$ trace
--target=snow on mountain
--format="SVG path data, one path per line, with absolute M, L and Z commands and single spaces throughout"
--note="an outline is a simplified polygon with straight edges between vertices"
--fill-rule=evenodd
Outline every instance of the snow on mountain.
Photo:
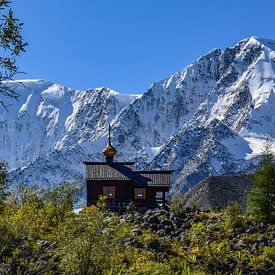
M 210 175 L 232 174 L 254 169 L 258 159 L 259 148 L 267 134 L 275 142 L 275 41 L 252 37 L 243 40 L 233 47 L 222 50 L 216 48 L 186 68 L 163 80 L 154 84 L 142 95 L 122 95 L 107 88 L 92 89 L 85 91 L 78 91 L 45 81 L 26 81 L 22 84 L 12 82 L 8 85 L 15 85 L 22 96 L 11 108 L 9 114 L 0 109 L 0 158 L 8 161 L 12 170 L 11 175 L 15 181 L 50 183 L 66 179 L 82 178 L 84 174 L 83 160 L 103 160 L 101 151 L 105 144 L 108 123 L 112 124 L 113 142 L 118 151 L 117 159 L 136 161 L 135 168 L 158 169 L 166 168 L 174 170 L 172 177 L 173 186 L 171 193 L 184 191 Z
M 186 124 L 169 140 L 164 148 L 160 153 L 150 164 L 148 168 L 160 169 L 163 167 L 171 169 L 177 172 L 172 175 L 172 179 L 174 183 L 171 192 L 174 193 L 181 191 L 186 191 L 200 181 L 209 176 L 216 175 L 230 174 L 235 173 L 248 171 L 254 168 L 253 164 L 243 159 L 247 153 L 251 152 L 248 142 L 218 119 L 214 119 L 207 123 L 201 123 L 197 120 L 193 120 Z
M 99 138 L 105 131 L 108 124 L 120 111 L 124 106 L 129 104 L 138 96 L 128 95 L 121 95 L 107 88 L 102 88 L 92 89 L 85 91 L 78 91 L 64 87 L 60 85 L 40 80 L 35 81 L 31 80 L 26 80 L 7 83 L 21 95 L 18 102 L 14 102 L 8 107 L 9 111 L 0 108 L 0 148 L 1 154 L 0 159 L 8 161 L 11 170 L 19 168 L 26 167 L 39 159 L 46 157 L 53 151 L 59 151 L 63 148 L 67 148 L 72 147 L 83 142 Z

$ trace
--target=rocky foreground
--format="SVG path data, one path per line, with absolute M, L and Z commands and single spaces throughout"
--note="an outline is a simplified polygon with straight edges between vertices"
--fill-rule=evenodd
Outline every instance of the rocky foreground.
M 74 217 L 75 219 L 69 227 L 69 231 L 62 231 L 61 237 L 56 234 L 56 239 L 28 241 L 19 238 L 14 244 L 17 248 L 17 257 L 11 261 L 1 264 L 3 274 L 13 274 L 20 262 L 31 262 L 37 265 L 34 272 L 29 272 L 27 267 L 25 274 L 48 274 L 43 272 L 48 270 L 52 274 L 64 274 L 58 269 L 64 265 L 72 265 L 70 271 L 76 270 L 89 251 L 91 258 L 87 262 L 91 265 L 101 255 L 105 260 L 95 269 L 97 273 L 86 273 L 90 274 L 105 274 L 102 266 L 108 258 L 112 261 L 112 254 L 117 253 L 113 258 L 124 263 L 122 269 L 116 270 L 115 264 L 111 274 L 157 274 L 275 274 L 275 227 L 266 223 L 253 221 L 243 216 L 228 217 L 223 213 L 217 213 L 206 211 L 199 211 L 194 207 L 178 211 L 168 209 L 157 209 L 140 212 L 132 209 L 121 215 L 113 214 L 107 211 L 86 209 Z M 76 226 L 74 234 L 70 236 L 72 226 Z M 92 215 L 87 218 L 87 211 L 92 211 Z M 87 251 L 87 243 L 91 246 Z M 77 254 L 77 262 L 73 262 Z M 232 221 L 228 225 L 228 219 Z M 70 258 L 72 262 L 68 264 Z M 77 272 L 73 274 L 83 274 Z
M 216 255 L 217 259 L 211 263 L 209 261 L 209 267 L 212 273 L 218 272 L 227 273 L 235 273 L 237 268 L 241 274 L 275 274 L 275 268 L 274 264 L 275 256 L 275 227 L 264 223 L 259 223 L 249 220 L 244 220 L 244 224 L 234 231 L 224 232 L 224 214 L 220 213 L 215 213 L 208 211 L 204 212 L 189 208 L 179 216 L 175 215 L 170 209 L 163 209 L 147 210 L 144 214 L 137 212 L 127 213 L 120 218 L 121 222 L 126 221 L 134 224 L 137 228 L 131 231 L 137 236 L 142 235 L 142 230 L 149 229 L 162 238 L 169 240 L 177 240 L 179 245 L 183 246 L 186 251 L 195 256 L 197 265 L 203 265 L 207 259 L 207 253 L 220 253 L 220 255 Z M 127 239 L 127 244 L 139 247 L 141 245 L 135 237 Z M 272 260 L 267 257 L 263 259 L 262 253 L 265 249 L 273 253 Z M 153 248 L 158 249 L 160 244 L 157 241 L 150 244 Z M 165 257 L 165 251 L 159 251 L 159 257 Z M 225 249 L 226 253 L 221 251 Z

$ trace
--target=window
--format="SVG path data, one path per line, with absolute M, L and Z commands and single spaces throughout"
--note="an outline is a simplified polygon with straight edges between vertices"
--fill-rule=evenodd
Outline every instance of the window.
M 163 198 L 163 192 L 157 191 L 156 194 L 156 198 L 161 199 Z
M 146 196 L 146 189 L 144 188 L 136 188 L 135 191 L 135 199 L 144 199 L 146 198 L 145 194 Z
M 115 187 L 113 186 L 103 186 L 103 196 L 104 196 L 108 198 L 115 198 Z

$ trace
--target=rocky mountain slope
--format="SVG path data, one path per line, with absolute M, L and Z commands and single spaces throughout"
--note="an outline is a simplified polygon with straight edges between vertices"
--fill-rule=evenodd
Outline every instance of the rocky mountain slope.
M 263 140 L 268 135 L 275 141 L 275 41 L 252 37 L 241 41 L 233 47 L 222 50 L 214 49 L 181 71 L 159 82 L 155 83 L 142 95 L 121 95 L 107 88 L 92 89 L 85 91 L 77 91 L 45 81 L 25 81 L 21 84 L 17 82 L 8 83 L 15 86 L 21 96 L 19 102 L 12 105 L 8 113 L 0 109 L 0 158 L 9 162 L 12 177 L 16 181 L 46 184 L 57 182 L 63 179 L 69 180 L 80 179 L 84 176 L 84 167 L 81 161 L 103 159 L 101 151 L 106 142 L 107 124 L 112 123 L 113 142 L 118 151 L 117 159 L 136 161 L 135 169 L 174 169 L 172 177 L 173 184 L 171 194 L 187 190 L 208 176 L 249 171 L 255 167 Z
M 245 213 L 246 207 L 246 194 L 253 186 L 250 179 L 249 175 L 234 175 L 230 176 L 212 176 L 200 182 L 186 193 L 186 207 L 190 207 L 195 204 L 199 209 L 206 210 L 210 210 L 214 208 L 225 208 L 230 202 L 234 201 L 238 203 L 241 207 Z

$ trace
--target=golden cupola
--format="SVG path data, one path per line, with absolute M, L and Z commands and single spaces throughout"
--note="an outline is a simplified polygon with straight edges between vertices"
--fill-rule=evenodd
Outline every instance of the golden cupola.
M 117 152 L 115 148 L 112 146 L 111 141 L 111 127 L 109 123 L 108 138 L 108 142 L 106 146 L 103 150 L 102 152 L 103 154 L 106 158 L 106 160 L 112 160 L 114 156 L 115 156 Z

